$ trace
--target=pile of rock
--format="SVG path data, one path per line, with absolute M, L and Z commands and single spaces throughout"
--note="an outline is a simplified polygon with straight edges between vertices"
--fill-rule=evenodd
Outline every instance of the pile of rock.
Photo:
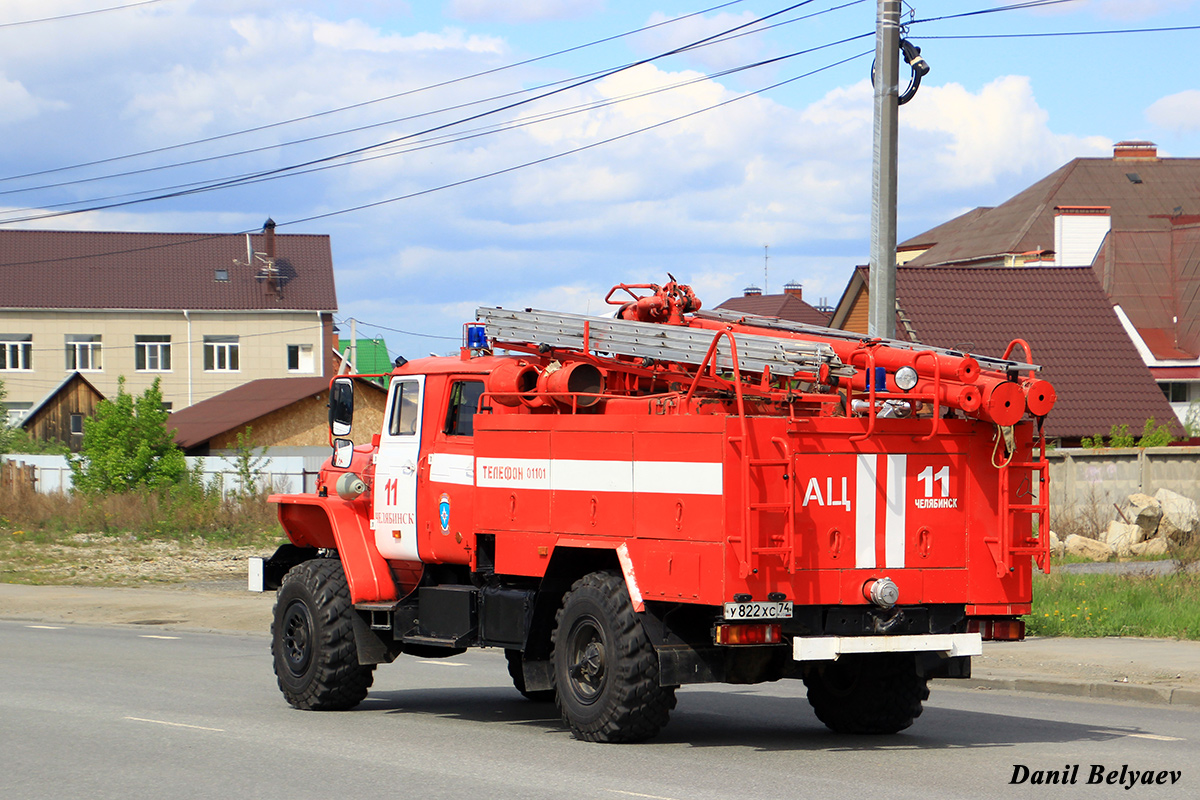
M 1200 538 L 1200 512 L 1195 501 L 1166 489 L 1159 489 L 1154 496 L 1138 493 L 1132 494 L 1118 506 L 1118 519 L 1112 521 L 1099 540 L 1073 533 L 1060 542 L 1055 534 L 1051 532 L 1051 548 L 1058 556 L 1064 552 L 1098 561 L 1107 561 L 1113 557 L 1126 558 L 1135 556 L 1162 555 L 1168 553 L 1171 544 L 1186 545 Z

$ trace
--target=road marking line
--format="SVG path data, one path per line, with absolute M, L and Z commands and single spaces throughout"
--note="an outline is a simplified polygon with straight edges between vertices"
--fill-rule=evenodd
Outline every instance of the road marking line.
M 65 628 L 62 626 L 34 625 L 28 625 L 24 627 L 31 629 L 48 630 L 61 630 Z
M 225 732 L 225 729 L 220 729 L 158 720 L 132 717 L 127 715 L 124 719 L 134 721 L 158 724 L 175 727 L 209 731 L 216 732 Z
M 459 662 L 439 661 L 426 659 L 418 662 L 427 665 L 450 667 L 467 667 L 471 665 Z
M 177 640 L 181 638 L 177 636 L 155 635 L 139 635 L 139 638 L 155 639 L 164 640 Z
M 670 798 L 647 794 L 626 791 L 609 789 L 604 789 L 607 791 L 628 796 L 643 798 L 647 798 L 650 800 L 674 800 L 674 798 Z
M 1129 734 L 1130 737 L 1159 741 L 1184 741 L 1183 738 L 1151 734 Z
M 1130 733 L 1125 731 L 1113 730 L 1101 731 L 1115 736 L 1120 736 L 1132 738 L 1137 738 L 1158 741 L 1186 741 L 1183 738 L 1144 733 Z

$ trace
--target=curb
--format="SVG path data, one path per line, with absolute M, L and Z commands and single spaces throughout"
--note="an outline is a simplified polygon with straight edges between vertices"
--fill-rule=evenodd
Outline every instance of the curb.
M 1160 705 L 1173 705 L 1200 708 L 1200 690 L 1185 688 L 1152 686 L 1136 684 L 1073 681 L 1031 677 L 1025 678 L 974 677 L 967 679 L 954 680 L 951 684 L 964 688 L 1003 690 L 1030 693 L 1053 694 L 1102 700 L 1126 701 Z

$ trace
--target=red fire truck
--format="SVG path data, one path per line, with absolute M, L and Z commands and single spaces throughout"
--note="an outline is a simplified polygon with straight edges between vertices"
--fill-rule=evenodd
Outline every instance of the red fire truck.
M 278 589 L 272 629 L 275 673 L 287 702 L 302 709 L 349 709 L 365 699 L 376 666 L 404 654 L 428 658 L 452 656 L 470 647 L 503 647 L 515 688 L 531 700 L 557 702 L 564 721 L 578 739 L 607 742 L 646 740 L 666 724 L 680 685 L 802 679 L 818 719 L 839 733 L 893 733 L 920 715 L 929 677 L 967 677 L 984 640 L 1021 640 L 1030 607 L 1032 564 L 1049 569 L 1047 467 L 1040 427 L 1056 396 L 1019 340 L 997 359 L 719 310 L 705 312 L 689 286 L 668 284 L 620 285 L 607 295 L 616 318 L 481 307 L 458 356 L 399 361 L 390 378 L 383 427 L 357 446 L 350 439 L 354 381 L 334 378 L 329 401 L 333 455 L 321 471 L 316 493 L 272 496 L 290 543 L 251 565 L 251 585 Z

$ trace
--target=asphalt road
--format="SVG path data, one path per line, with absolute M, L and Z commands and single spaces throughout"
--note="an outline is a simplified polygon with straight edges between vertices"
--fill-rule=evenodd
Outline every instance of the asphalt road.
M 438 662 L 406 659 L 378 670 L 374 690 L 359 710 L 342 713 L 299 712 L 286 706 L 273 683 L 266 636 L 193 633 L 142 628 L 0 622 L 0 798 L 286 798 L 290 800 L 355 798 L 589 799 L 918 798 L 1132 797 L 1193 798 L 1200 795 L 1200 714 L 1196 710 L 937 687 L 922 717 L 904 734 L 878 738 L 839 737 L 826 731 L 807 707 L 802 683 L 788 682 L 750 687 L 704 686 L 681 689 L 671 724 L 652 743 L 612 746 L 578 743 L 560 726 L 553 708 L 526 702 L 511 688 L 500 652 L 476 651 Z M 1174 785 L 1088 785 L 1094 764 L 1109 770 L 1176 771 Z M 1010 784 L 1017 764 L 1036 772 L 1079 766 L 1076 785 Z

